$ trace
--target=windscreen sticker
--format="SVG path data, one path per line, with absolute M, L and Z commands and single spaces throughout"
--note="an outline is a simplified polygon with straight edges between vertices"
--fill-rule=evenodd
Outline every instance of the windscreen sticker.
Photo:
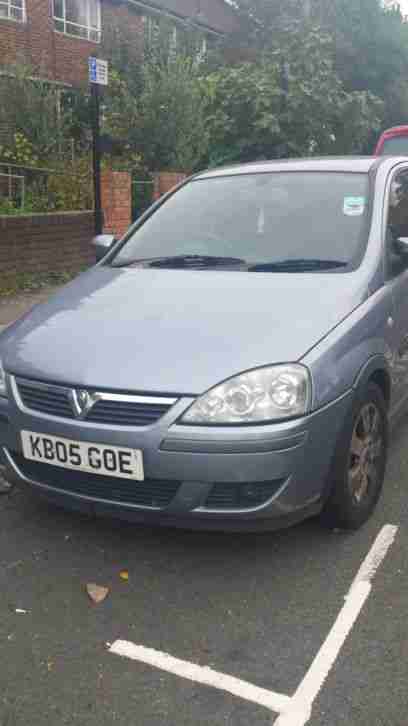
M 365 197 L 358 197 L 348 196 L 344 198 L 343 213 L 347 216 L 360 216 L 364 213 L 366 200 Z

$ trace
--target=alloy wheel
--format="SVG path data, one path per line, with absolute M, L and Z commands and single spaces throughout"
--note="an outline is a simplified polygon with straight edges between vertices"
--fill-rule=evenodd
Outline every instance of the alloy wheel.
M 348 482 L 350 492 L 355 503 L 360 504 L 376 484 L 380 475 L 381 465 L 381 456 L 383 452 L 385 441 L 381 415 L 376 405 L 371 402 L 363 406 L 360 411 L 355 423 L 351 442 L 349 463 Z

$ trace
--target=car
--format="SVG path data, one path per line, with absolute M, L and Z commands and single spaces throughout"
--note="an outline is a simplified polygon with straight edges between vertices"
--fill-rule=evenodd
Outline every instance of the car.
M 382 133 L 378 141 L 374 154 L 376 156 L 390 155 L 397 156 L 408 156 L 408 125 L 402 125 L 388 129 Z
M 191 177 L 152 206 L 119 241 L 105 235 L 95 240 L 98 263 L 0 334 L 0 451 L 9 481 L 27 485 L 44 498 L 68 508 L 150 524 L 196 528 L 245 531 L 276 529 L 315 515 L 331 527 L 355 529 L 364 524 L 376 507 L 384 483 L 390 426 L 408 403 L 408 159 L 394 157 L 347 158 L 257 162 L 207 171 Z

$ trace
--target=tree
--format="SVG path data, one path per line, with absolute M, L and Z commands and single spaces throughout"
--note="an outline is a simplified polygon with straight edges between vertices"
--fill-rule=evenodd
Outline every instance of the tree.
M 334 68 L 331 37 L 317 28 L 301 29 L 282 32 L 280 48 L 262 54 L 258 61 L 221 69 L 209 76 L 208 80 L 211 102 L 208 120 L 211 143 L 210 163 L 214 164 L 232 161 L 245 161 L 286 156 L 307 156 L 312 154 L 361 153 L 372 131 L 380 128 L 383 109 L 382 101 L 367 91 L 347 93 Z M 286 78 L 283 83 L 282 70 L 286 63 Z
M 313 9 L 313 19 L 317 21 L 334 36 L 335 62 L 337 71 L 347 90 L 354 91 L 368 90 L 385 100 L 385 120 L 387 124 L 404 120 L 408 104 L 407 84 L 408 70 L 408 25 L 403 22 L 400 10 L 396 7 L 387 8 L 377 0 L 338 0 L 328 3 L 323 0 L 314 0 Z
M 383 126 L 406 122 L 408 115 L 408 23 L 404 22 L 397 3 L 393 2 L 386 4 L 381 0 L 306 0 L 234 0 L 234 4 L 241 16 L 247 43 L 260 52 L 283 47 L 287 33 L 304 31 L 317 26 L 333 38 L 333 55 L 334 67 L 347 92 L 368 92 L 384 100 Z
M 235 8 L 240 17 L 241 25 L 241 42 L 245 45 L 252 45 L 261 50 L 268 49 L 279 44 L 280 33 L 299 25 L 309 13 L 311 0 L 231 0 L 231 3 Z
M 151 59 L 144 64 L 141 74 L 141 83 L 139 93 L 135 94 L 127 78 L 118 74 L 113 75 L 111 86 L 106 98 L 105 114 L 107 131 L 124 140 L 124 153 L 136 153 L 142 156 L 145 163 L 150 171 L 169 169 L 191 171 L 195 169 L 198 163 L 207 153 L 209 140 L 208 127 L 206 122 L 207 88 L 204 82 L 200 66 L 188 57 L 177 55 L 163 63 Z
M 70 153 L 70 140 L 74 135 L 79 142 L 86 133 L 85 121 L 87 116 L 85 97 L 79 92 L 62 90 L 46 80 L 41 80 L 33 77 L 31 68 L 24 66 L 13 66 L 8 69 L 8 73 L 0 77 L 0 126 L 5 147 L 11 153 L 17 153 L 15 138 L 25 139 L 26 157 L 30 146 L 32 159 L 38 161 Z

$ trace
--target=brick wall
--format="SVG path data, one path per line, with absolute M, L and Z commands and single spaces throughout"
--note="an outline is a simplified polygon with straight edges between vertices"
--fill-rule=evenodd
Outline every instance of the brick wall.
M 101 199 L 104 217 L 104 224 L 103 231 L 107 234 L 113 234 L 118 238 L 122 237 L 129 227 L 131 222 L 132 207 L 131 190 L 131 175 L 127 172 L 119 172 L 108 170 L 103 173 L 101 177 Z
M 144 30 L 143 17 L 126 4 L 112 3 L 108 0 L 102 1 L 102 43 L 93 42 L 55 32 L 52 14 L 52 0 L 25 0 L 27 21 L 23 23 L 0 18 L 0 69 L 21 62 L 33 67 L 35 73 L 41 77 L 72 85 L 80 85 L 88 80 L 88 56 L 108 57 L 107 47 L 103 44 L 106 35 L 107 46 L 111 43 L 113 29 L 118 42 L 125 44 L 131 51 L 140 54 L 143 46 L 143 36 Z
M 158 199 L 183 181 L 187 176 L 187 174 L 180 172 L 158 172 L 153 174 L 154 186 L 153 198 L 156 200 Z
M 13 217 L 0 216 L 0 257 L 1 283 L 18 273 L 28 274 L 71 271 L 76 272 L 96 261 L 90 242 L 94 234 L 93 212 L 72 212 L 70 213 L 44 214 Z
M 117 0 L 102 0 L 102 43 L 93 42 L 55 32 L 52 14 L 53 0 L 26 0 L 26 23 L 0 18 L 0 68 L 22 62 L 33 67 L 36 73 L 42 77 L 73 85 L 80 85 L 87 81 L 88 69 L 88 57 L 92 55 L 109 58 L 109 49 L 115 40 L 115 48 L 122 52 L 125 45 L 129 52 L 140 55 L 143 49 L 144 19 L 140 12 L 128 2 Z M 155 0 L 157 5 L 181 17 L 191 17 L 200 11 L 209 27 L 225 33 L 233 33 L 239 29 L 236 13 L 222 0 Z

